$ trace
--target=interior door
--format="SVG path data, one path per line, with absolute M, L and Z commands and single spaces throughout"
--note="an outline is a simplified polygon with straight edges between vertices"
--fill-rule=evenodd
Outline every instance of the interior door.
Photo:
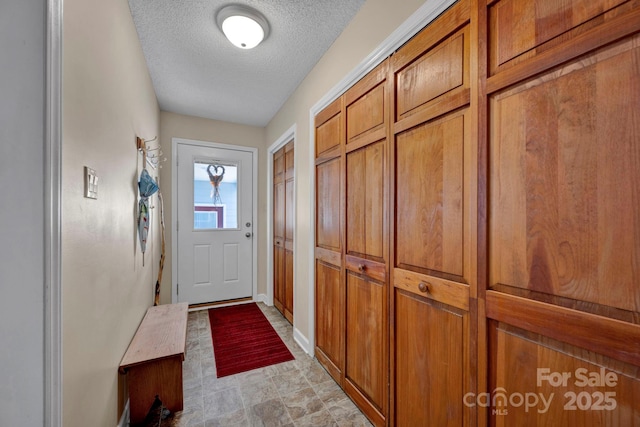
M 177 237 L 178 301 L 193 304 L 224 301 L 252 297 L 254 269 L 253 255 L 253 151 L 178 143 L 177 148 L 178 161 L 177 170 Z

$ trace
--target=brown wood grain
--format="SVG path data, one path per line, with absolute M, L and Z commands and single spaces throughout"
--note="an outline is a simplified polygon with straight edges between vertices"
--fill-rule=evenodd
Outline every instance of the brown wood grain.
M 285 301 L 285 282 L 283 279 L 285 276 L 285 249 L 282 244 L 278 245 L 274 245 L 274 252 L 273 256 L 274 266 L 273 273 L 274 271 L 274 304 L 281 313 L 284 313 Z
M 347 117 L 346 123 L 347 125 L 347 144 L 356 137 L 361 135 L 366 132 L 374 130 L 383 126 L 385 121 L 384 118 L 384 86 L 382 81 L 379 85 L 348 106 L 346 111 Z
M 444 426 L 463 426 L 464 401 L 463 378 L 464 373 L 463 356 L 468 336 L 464 328 L 463 314 L 458 311 L 450 310 L 445 306 L 426 299 L 419 298 L 400 290 L 395 290 L 395 317 L 394 321 L 395 337 L 394 355 L 395 359 L 394 373 L 395 413 L 394 425 L 401 426 L 425 425 Z
M 489 9 L 489 23 L 491 70 L 495 70 L 501 65 L 524 53 L 529 51 L 599 16 L 625 2 L 625 0 L 608 0 L 604 1 L 582 0 L 573 0 L 560 2 L 556 0 L 539 0 L 535 2 L 522 2 L 514 0 L 501 0 Z
M 388 185 L 386 181 L 388 164 L 387 139 L 389 107 L 388 62 L 384 61 L 344 94 L 346 139 L 344 171 L 345 181 L 345 254 L 344 263 L 346 295 L 345 365 L 344 382 L 345 391 L 376 426 L 385 426 L 388 409 L 388 385 L 389 381 L 388 362 L 388 278 L 387 272 L 388 248 L 387 229 L 388 212 Z
M 487 93 L 492 93 L 496 91 L 574 59 L 621 39 L 632 33 L 637 32 L 640 28 L 640 2 L 635 0 L 624 4 L 621 8 L 614 9 L 615 13 L 603 23 L 592 22 L 585 24 L 585 28 L 575 34 L 572 34 L 570 43 L 564 43 L 560 40 L 548 46 L 544 45 L 507 63 L 503 66 L 487 80 Z
M 346 269 L 358 274 L 365 275 L 380 282 L 387 282 L 386 264 L 384 262 L 374 261 L 351 255 L 346 255 L 345 260 L 345 267 Z
M 463 310 L 469 311 L 469 286 L 461 283 L 436 277 L 413 272 L 396 268 L 393 272 L 394 282 L 395 287 L 422 297 L 432 299 Z
M 347 193 L 346 244 L 347 253 L 364 254 L 380 260 L 384 260 L 384 252 L 383 223 L 385 203 L 384 184 L 385 161 L 384 152 L 385 146 L 384 141 L 379 141 L 356 151 L 347 154 L 346 166 L 347 182 Z
M 635 324 L 570 309 L 494 291 L 487 291 L 487 317 L 503 322 L 598 353 L 629 363 L 640 366 L 640 326 Z
M 477 318 L 470 319 L 470 307 L 477 317 L 477 303 L 470 304 L 470 283 L 475 284 L 474 270 L 476 251 L 472 248 L 476 202 L 476 141 L 471 139 L 472 111 L 478 111 L 471 96 L 475 81 L 471 80 L 471 42 L 470 7 L 477 7 L 474 2 L 458 2 L 399 50 L 392 58 L 395 87 L 391 104 L 398 106 L 392 115 L 395 122 L 390 130 L 394 136 L 391 152 L 392 236 L 392 270 L 391 335 L 391 425 L 483 425 L 476 417 L 477 410 L 463 405 L 462 394 L 475 389 L 477 382 Z
M 445 42 L 438 45 L 432 50 L 416 61 L 396 74 L 397 83 L 396 110 L 398 119 L 402 118 L 411 111 L 461 86 L 468 81 L 468 76 L 465 80 L 465 71 L 468 75 L 468 64 L 463 63 L 468 56 L 464 56 L 465 38 L 468 46 L 468 26 L 464 32 L 460 32 Z
M 188 304 L 186 303 L 168 304 L 150 307 L 141 322 L 120 364 L 120 371 L 125 373 L 128 368 L 153 360 L 179 356 L 184 360 L 184 356 L 186 345 L 186 329 Z
M 336 103 L 334 103 L 321 112 L 316 119 L 316 156 L 317 156 L 333 148 L 338 147 L 341 143 L 340 137 L 342 130 L 342 125 L 340 107 L 340 102 Z M 325 115 L 329 116 L 326 121 L 322 121 Z M 336 112 L 335 110 L 337 104 L 338 109 Z
M 129 387 L 130 419 L 132 424 L 142 423 L 154 403 L 156 396 L 160 399 L 164 407 L 173 412 L 182 411 L 184 407 L 183 400 L 183 381 L 182 364 L 183 358 L 179 356 L 175 356 L 148 363 L 134 366 L 129 369 L 127 382 Z
M 323 110 L 315 117 L 316 135 L 316 195 L 315 254 L 316 258 L 315 269 L 315 317 L 316 357 L 338 384 L 342 385 L 344 380 L 345 342 L 345 302 L 346 296 L 343 283 L 344 277 L 343 263 L 344 239 L 343 203 L 344 187 L 344 129 L 343 98 L 339 97 Z
M 463 273 L 463 245 L 464 239 L 463 216 L 464 205 L 463 194 L 463 152 L 465 133 L 465 113 L 457 112 L 440 120 L 419 126 L 396 136 L 396 173 L 395 195 L 396 223 L 395 227 L 396 239 L 396 266 L 403 265 L 438 271 L 461 277 Z
M 346 353 L 345 378 L 358 387 L 361 391 L 373 404 L 379 410 L 386 408 L 387 364 L 387 354 L 385 350 L 387 345 L 386 320 L 386 289 L 383 283 L 379 283 L 348 272 L 346 282 L 347 297 L 346 310 Z
M 344 371 L 344 347 L 345 313 L 344 309 L 345 299 L 345 293 L 342 284 L 342 275 L 340 267 L 333 266 L 317 260 L 316 265 L 316 302 L 316 347 L 322 351 L 340 373 Z
M 316 259 L 325 263 L 333 265 L 339 268 L 342 264 L 342 254 L 339 252 L 329 250 L 320 247 L 316 247 L 314 253 Z
M 284 174 L 284 148 L 280 148 L 273 156 L 273 169 L 274 173 L 273 188 L 273 221 L 274 239 L 281 242 L 284 238 L 285 226 L 285 209 Z
M 294 141 L 292 140 L 283 147 L 284 151 L 284 174 L 285 178 L 284 187 L 284 205 L 285 219 L 284 242 L 285 252 L 283 262 L 284 263 L 282 280 L 284 289 L 282 293 L 284 298 L 283 301 L 283 314 L 288 321 L 293 324 L 294 300 L 293 294 L 294 292 L 294 252 L 295 204 L 295 166 L 294 162 L 295 158 Z
M 636 403 L 640 398 L 640 371 L 629 371 L 614 360 L 597 356 L 562 344 L 539 335 L 532 334 L 505 324 L 496 322 L 491 325 L 492 343 L 491 347 L 492 359 L 491 390 L 509 397 L 517 393 L 529 393 L 530 405 L 516 406 L 498 399 L 492 410 L 507 411 L 499 414 L 492 412 L 491 425 L 499 426 L 530 425 L 635 426 L 640 416 L 640 408 Z M 538 396 L 538 403 L 534 405 L 533 395 Z M 585 382 L 585 377 L 600 384 Z M 559 375 L 557 383 L 554 379 L 551 375 Z M 547 403 L 542 403 L 540 396 L 544 398 Z M 607 400 L 602 396 L 607 392 Z
M 273 159 L 274 178 L 273 199 L 273 206 L 274 252 L 273 263 L 274 305 L 289 321 L 293 323 L 293 264 L 289 262 L 292 257 L 293 243 L 293 216 L 294 202 L 293 198 L 294 180 L 294 142 L 290 141 L 275 153 Z
M 290 250 L 285 250 L 284 257 L 284 316 L 289 322 L 293 324 L 294 296 L 294 253 Z
M 316 245 L 325 248 L 337 251 L 341 251 L 342 246 L 340 208 L 341 202 L 341 159 L 337 158 L 321 164 L 316 167 L 316 213 L 317 217 L 316 232 Z
M 627 95 L 640 92 L 640 77 L 637 66 L 640 50 L 637 37 L 491 97 L 490 106 L 491 193 L 490 218 L 491 284 L 504 284 L 559 296 L 635 311 L 640 310 L 640 288 L 636 285 L 640 279 L 640 249 L 636 237 L 640 229 L 640 150 L 636 136 L 640 131 L 640 97 Z
M 127 380 L 130 403 L 130 418 L 133 423 L 142 422 L 150 409 L 157 395 L 165 406 L 172 411 L 179 411 L 183 410 L 182 363 L 185 357 L 188 308 L 188 303 L 182 303 L 153 306 L 148 309 L 131 342 L 121 361 L 119 369 L 121 373 L 127 373 Z

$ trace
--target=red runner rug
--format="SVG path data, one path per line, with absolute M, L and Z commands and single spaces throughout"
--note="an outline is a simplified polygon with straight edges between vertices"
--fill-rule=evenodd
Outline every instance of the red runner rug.
M 267 366 L 295 359 L 255 302 L 239 305 L 209 309 L 209 316 L 217 374 L 218 378 Z

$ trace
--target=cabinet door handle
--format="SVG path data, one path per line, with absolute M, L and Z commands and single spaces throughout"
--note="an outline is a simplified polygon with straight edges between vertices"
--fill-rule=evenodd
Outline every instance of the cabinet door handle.
M 363 272 L 365 272 L 367 267 L 366 266 L 365 264 L 359 264 L 358 269 L 358 271 L 362 273 Z
M 431 286 L 430 283 L 426 282 L 420 282 L 418 286 L 419 291 L 425 293 L 429 293 L 430 291 Z

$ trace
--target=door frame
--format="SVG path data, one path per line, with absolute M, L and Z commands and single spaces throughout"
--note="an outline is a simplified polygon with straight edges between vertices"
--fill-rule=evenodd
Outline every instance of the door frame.
M 178 189 L 177 178 L 177 169 L 178 159 L 177 155 L 178 145 L 189 145 L 208 148 L 215 148 L 246 152 L 252 153 L 252 186 L 253 190 L 252 199 L 252 222 L 253 226 L 252 253 L 252 300 L 256 301 L 258 296 L 257 293 L 258 255 L 257 251 L 258 245 L 258 175 L 258 149 L 251 147 L 174 137 L 172 143 L 171 202 L 171 258 L 172 274 L 171 299 L 173 304 L 178 301 L 177 283 L 178 277 L 178 248 L 177 217 L 178 213 L 177 200 L 177 193 Z M 222 305 L 230 305 L 235 303 L 221 304 Z
M 296 126 L 295 124 L 287 130 L 273 143 L 269 146 L 267 154 L 267 239 L 267 289 L 266 302 L 269 306 L 273 306 L 274 302 L 274 283 L 273 279 L 274 271 L 273 264 L 274 260 L 273 243 L 273 209 L 274 205 L 273 196 L 273 158 L 275 153 L 289 142 L 294 140 L 294 175 L 295 177 L 296 149 Z M 297 242 L 296 238 L 297 228 L 295 202 L 297 198 L 297 180 L 294 180 L 294 207 L 293 212 L 294 248 Z M 294 307 L 294 321 L 293 325 L 295 337 L 295 323 L 296 319 L 295 310 L 295 297 L 296 291 L 294 285 L 293 289 Z M 297 251 L 294 249 L 294 284 L 295 282 L 295 273 L 297 262 Z
M 44 349 L 43 359 L 44 363 L 44 393 L 43 411 L 45 427 L 61 427 L 63 402 L 62 371 L 63 352 L 62 337 L 62 209 L 62 125 L 63 33 L 63 0 L 46 0 L 46 33 L 45 107 L 44 111 L 45 131 L 43 148 L 44 166 L 44 237 Z

